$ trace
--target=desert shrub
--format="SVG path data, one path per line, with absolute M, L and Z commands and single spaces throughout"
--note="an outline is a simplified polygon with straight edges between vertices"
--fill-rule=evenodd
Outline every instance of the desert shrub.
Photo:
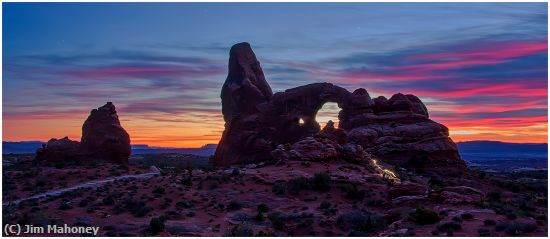
M 365 192 L 364 190 L 360 190 L 358 186 L 355 184 L 350 183 L 346 183 L 346 184 L 341 185 L 340 189 L 345 193 L 346 198 L 353 200 L 361 201 L 363 200 L 365 196 Z
M 489 202 L 500 202 L 501 200 L 501 192 L 499 191 L 491 191 L 486 194 L 485 199 Z
M 383 228 L 385 225 L 384 219 L 380 216 L 374 213 L 359 211 L 355 211 L 345 214 L 339 216 L 337 220 L 337 225 L 344 228 L 349 228 L 356 231 L 365 232 L 373 232 Z
M 478 229 L 478 235 L 481 237 L 490 237 L 491 235 L 491 234 L 490 230 L 489 230 L 485 228 L 482 228 Z
M 176 203 L 176 207 L 185 208 L 190 208 L 194 207 L 194 202 L 191 200 L 183 200 L 181 201 Z
M 277 195 L 282 195 L 286 194 L 286 186 L 282 183 L 275 183 L 272 188 L 272 192 L 276 194 Z
M 86 207 L 90 201 L 88 198 L 84 198 L 86 199 L 83 199 L 79 202 L 78 207 Z
M 103 198 L 102 203 L 105 205 L 113 205 L 115 202 L 114 198 L 110 196 Z
M 244 206 L 243 203 L 237 200 L 233 200 L 227 205 L 226 209 L 229 211 L 232 211 L 241 209 Z
M 428 187 L 433 190 L 439 190 L 443 188 L 444 186 L 444 184 L 442 180 L 437 177 L 433 176 L 428 180 Z
M 315 173 L 314 176 L 311 181 L 311 184 L 314 190 L 321 191 L 326 191 L 330 190 L 331 186 L 331 180 L 329 175 L 321 172 L 322 173 Z
M 492 226 L 496 225 L 496 222 L 494 220 L 490 219 L 486 219 L 485 221 L 484 219 L 484 225 L 487 226 Z
M 455 216 L 450 220 L 460 223 L 462 223 L 463 220 L 462 219 L 460 216 Z
M 470 220 L 474 218 L 474 215 L 470 213 L 464 213 L 460 215 L 461 219 L 466 220 Z
M 154 194 L 163 194 L 165 193 L 165 189 L 161 187 L 156 187 L 153 191 Z
M 142 201 L 138 201 L 130 198 L 126 198 L 123 202 L 123 207 L 130 212 L 133 216 L 137 217 L 141 217 L 146 216 L 151 210 L 152 212 L 152 208 L 146 206 L 146 203 Z
M 241 173 L 239 169 L 238 168 L 234 168 L 231 173 L 230 176 L 239 176 Z
M 521 229 L 522 229 L 520 224 L 516 223 L 510 223 L 512 224 L 508 224 L 508 226 L 504 230 L 507 235 L 512 236 L 519 236 L 521 233 Z
M 192 177 L 188 176 L 183 176 L 180 182 L 181 182 L 182 185 L 190 187 L 192 186 Z
M 451 233 L 455 231 L 460 230 L 462 227 L 460 223 L 452 221 L 448 222 L 446 222 L 438 225 L 437 228 L 438 231 L 444 232 Z
M 280 230 L 284 229 L 286 226 L 286 222 L 285 224 L 286 219 L 285 215 L 279 212 L 273 212 L 268 215 L 268 218 L 271 222 L 274 229 Z
M 438 213 L 429 209 L 426 209 L 422 207 L 419 207 L 413 212 L 409 214 L 409 219 L 414 222 L 418 224 L 423 225 L 433 224 L 439 222 L 441 219 L 438 214 Z
M 38 187 L 43 187 L 47 185 L 47 179 L 43 177 L 39 177 L 37 178 L 36 178 L 35 182 L 35 186 Z
M 269 207 L 264 203 L 262 203 L 258 205 L 257 208 L 257 212 L 262 213 L 267 213 L 269 211 Z
M 311 188 L 307 178 L 303 177 L 297 177 L 292 179 L 287 183 L 287 191 L 292 194 L 297 194 L 299 191 Z
M 165 223 L 166 219 L 164 216 L 162 216 L 157 218 L 158 217 L 151 218 L 150 223 L 149 229 L 151 233 L 151 234 L 156 235 L 163 231 L 165 227 Z
M 250 237 L 254 236 L 253 230 L 252 229 L 249 225 L 245 224 L 241 224 L 233 226 L 228 232 L 227 232 L 225 236 L 236 237 Z

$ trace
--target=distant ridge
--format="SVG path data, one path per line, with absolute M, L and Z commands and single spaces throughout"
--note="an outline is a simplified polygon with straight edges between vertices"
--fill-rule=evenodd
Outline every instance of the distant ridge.
M 199 148 L 186 148 L 164 147 L 151 146 L 144 144 L 138 144 L 134 145 L 131 145 L 132 149 L 132 154 L 150 154 L 171 153 L 192 154 L 200 156 L 208 156 L 213 155 L 217 145 L 215 144 L 207 144 Z M 2 141 L 2 154 L 22 154 L 35 153 L 37 149 L 43 147 L 41 146 L 47 142 L 37 141 L 18 141 L 20 142 Z
M 534 152 L 543 153 L 548 151 L 548 144 L 544 143 L 512 143 L 496 141 L 466 141 L 457 143 L 458 148 L 460 153 L 469 153 L 482 152 L 486 153 L 495 152 Z M 213 154 L 217 146 L 216 144 L 207 144 L 199 148 L 187 148 L 165 147 L 150 146 L 145 144 L 132 145 L 132 154 L 149 154 L 172 153 L 192 154 L 202 156 L 209 156 Z M 2 144 L 3 154 L 14 154 L 33 153 L 45 143 L 41 141 L 23 141 L 17 142 L 3 141 Z
M 525 153 L 530 152 L 548 152 L 548 143 L 512 143 L 496 141 L 467 141 L 465 142 L 458 142 L 457 145 L 460 153 L 467 152 L 486 152 L 484 153 L 497 152 L 501 153 L 508 152 L 521 152 Z

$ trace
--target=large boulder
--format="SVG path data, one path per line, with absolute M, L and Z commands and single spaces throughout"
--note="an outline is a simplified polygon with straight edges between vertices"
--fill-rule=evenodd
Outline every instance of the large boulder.
M 130 139 L 129 135 L 121 125 L 114 105 L 112 102 L 108 102 L 103 106 L 92 110 L 89 116 L 84 123 L 82 129 L 82 135 L 80 147 L 81 153 L 86 157 L 118 163 L 128 163 L 128 159 L 131 153 Z
M 43 160 L 55 162 L 67 161 L 78 160 L 80 156 L 79 150 L 80 146 L 80 142 L 71 140 L 67 137 L 60 139 L 51 138 L 49 141 L 36 151 L 36 160 Z

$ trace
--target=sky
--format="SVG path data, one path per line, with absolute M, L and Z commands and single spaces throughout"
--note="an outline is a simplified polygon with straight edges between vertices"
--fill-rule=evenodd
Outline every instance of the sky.
M 67 136 L 78 140 L 81 136 L 81 126 L 91 110 L 111 101 L 116 105 L 121 124 L 129 132 L 133 144 L 144 144 L 169 147 L 195 147 L 218 142 L 223 131 L 220 92 L 226 76 L 229 47 L 238 42 L 249 42 L 262 65 L 266 78 L 275 92 L 315 82 L 331 82 L 352 91 L 364 87 L 373 98 L 382 95 L 388 98 L 398 92 L 417 95 L 427 106 L 432 119 L 447 126 L 454 141 L 491 140 L 510 142 L 547 142 L 548 54 L 547 3 L 2 3 L 3 51 L 2 91 L 3 141 L 45 140 Z M 318 122 L 337 121 L 338 106 L 328 102 L 318 114 Z

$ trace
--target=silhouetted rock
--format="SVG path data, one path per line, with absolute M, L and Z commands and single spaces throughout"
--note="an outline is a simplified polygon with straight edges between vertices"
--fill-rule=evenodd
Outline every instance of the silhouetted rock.
M 92 110 L 88 118 L 84 123 L 82 128 L 81 151 L 86 157 L 100 159 L 107 161 L 119 163 L 127 163 L 131 153 L 130 140 L 129 134 L 124 129 L 121 125 L 114 105 L 110 102 L 108 102 L 103 106 Z
M 314 136 L 317 138 L 325 138 L 333 141 L 341 145 L 343 145 L 347 143 L 347 134 L 345 130 L 339 128 L 335 128 L 334 126 L 334 122 L 330 120 L 329 120 L 325 126 L 319 133 Z
M 211 161 L 214 166 L 228 166 L 232 164 L 251 163 L 274 160 L 285 160 L 299 158 L 303 160 L 326 160 L 340 158 L 359 163 L 365 155 L 371 155 L 387 163 L 401 166 L 419 171 L 459 172 L 466 169 L 466 165 L 460 158 L 455 144 L 450 138 L 446 127 L 431 120 L 426 107 L 419 98 L 413 95 L 395 94 L 389 100 L 382 96 L 372 99 L 366 89 L 360 88 L 351 93 L 344 88 L 328 83 L 315 83 L 286 90 L 273 95 L 254 54 L 248 43 L 240 43 L 232 47 L 230 55 L 228 76 L 222 90 L 222 109 L 225 121 L 225 129 L 214 156 Z M 339 129 L 330 121 L 322 131 L 315 118 L 319 110 L 326 102 L 336 102 L 341 109 L 339 113 Z M 324 152 L 320 147 L 327 147 Z
M 262 68 L 253 51 L 248 43 L 243 42 L 235 45 L 231 48 L 228 68 L 228 75 L 221 92 L 222 104 L 222 111 L 226 122 L 230 123 L 232 119 L 240 115 L 257 112 L 256 105 L 262 102 L 265 102 L 271 98 L 273 94 L 271 89 L 264 77 Z
M 79 151 L 80 143 L 77 141 L 73 141 L 66 137 L 59 139 L 52 138 L 49 141 L 36 151 L 36 160 L 42 160 L 59 162 L 64 161 L 76 160 L 80 157 Z

